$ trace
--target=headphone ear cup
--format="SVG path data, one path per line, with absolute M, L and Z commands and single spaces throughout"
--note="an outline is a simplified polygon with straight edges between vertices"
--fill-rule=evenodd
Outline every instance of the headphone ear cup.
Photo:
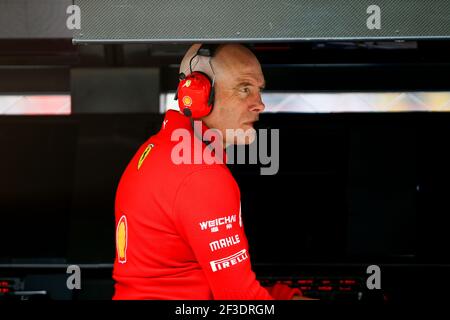
M 197 118 L 201 118 L 208 115 L 211 111 L 214 98 L 214 90 L 211 81 L 208 76 L 200 72 L 194 72 L 180 81 L 178 86 L 177 93 L 179 107 L 181 112 L 187 116 L 190 116 L 195 119 Z

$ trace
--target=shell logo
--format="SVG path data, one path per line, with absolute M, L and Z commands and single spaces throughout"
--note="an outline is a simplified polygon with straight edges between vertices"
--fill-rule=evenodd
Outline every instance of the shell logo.
M 154 146 L 153 144 L 149 144 L 142 154 L 138 162 L 138 164 L 137 169 L 139 170 L 147 156 L 150 152 Z
M 192 103 L 192 101 L 191 97 L 187 96 L 184 96 L 182 100 L 183 104 L 188 107 L 190 107 Z
M 128 235 L 128 231 L 127 220 L 125 215 L 122 215 L 117 225 L 116 232 L 116 245 L 118 261 L 119 263 L 123 264 L 127 262 L 126 254 L 127 250 Z

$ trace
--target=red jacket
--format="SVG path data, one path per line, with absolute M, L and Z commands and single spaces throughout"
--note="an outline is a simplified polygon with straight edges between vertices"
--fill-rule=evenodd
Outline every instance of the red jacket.
M 116 227 L 116 256 L 112 278 L 116 281 L 114 299 L 272 299 L 267 290 L 261 286 L 251 268 L 248 244 L 241 218 L 239 187 L 225 164 L 207 164 L 203 161 L 199 164 L 175 164 L 171 158 L 172 152 L 179 141 L 171 141 L 172 132 L 176 129 L 183 128 L 191 134 L 190 143 L 192 147 L 195 138 L 189 119 L 177 111 L 168 111 L 160 131 L 141 146 L 127 167 L 122 177 L 117 190 L 115 207 Z M 281 290 L 277 289 L 279 299 L 290 299 L 298 290 Z M 197 140 L 203 153 L 209 147 Z M 203 125 L 203 133 L 208 128 Z M 190 157 L 194 158 L 194 149 Z

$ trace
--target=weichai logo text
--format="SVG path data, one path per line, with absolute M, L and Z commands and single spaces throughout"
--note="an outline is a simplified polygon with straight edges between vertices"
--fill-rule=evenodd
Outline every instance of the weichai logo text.
M 236 222 L 236 215 L 231 215 L 229 216 L 223 217 L 215 219 L 202 222 L 199 223 L 200 227 L 202 231 L 209 229 L 213 232 L 217 232 L 218 231 L 218 227 L 222 225 L 226 225 L 227 230 L 232 228 L 232 223 Z

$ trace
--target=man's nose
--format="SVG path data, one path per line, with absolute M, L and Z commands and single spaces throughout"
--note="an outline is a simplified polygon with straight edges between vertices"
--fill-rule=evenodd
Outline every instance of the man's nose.
M 259 94 L 256 101 L 255 102 L 252 107 L 251 111 L 253 111 L 259 113 L 263 112 L 265 108 L 265 104 L 263 103 L 261 95 Z

